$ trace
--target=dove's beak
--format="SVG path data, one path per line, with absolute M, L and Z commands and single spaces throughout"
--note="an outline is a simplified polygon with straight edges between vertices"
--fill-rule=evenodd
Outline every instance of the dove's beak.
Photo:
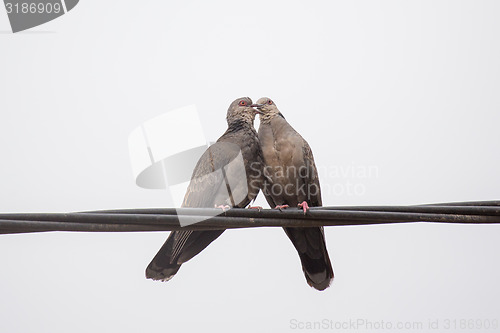
M 257 109 L 263 106 L 265 104 L 251 104 L 250 106 L 254 108 L 258 108 L 253 110 L 257 113 L 262 114 L 263 114 L 263 112 Z

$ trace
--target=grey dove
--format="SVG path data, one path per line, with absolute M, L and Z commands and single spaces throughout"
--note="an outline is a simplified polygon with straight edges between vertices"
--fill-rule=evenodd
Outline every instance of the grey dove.
M 226 206 L 244 208 L 256 197 L 262 185 L 263 171 L 263 158 L 257 134 L 253 126 L 256 112 L 250 98 L 246 97 L 237 99 L 231 103 L 227 112 L 227 121 L 228 127 L 225 133 L 211 146 L 205 152 L 200 158 L 194 170 L 181 207 L 199 207 L 210 208 Z M 146 277 L 150 279 L 166 281 L 172 278 L 183 264 L 198 254 L 223 233 L 224 230 L 202 231 L 189 231 L 173 231 L 146 269 Z M 243 163 L 234 163 L 239 158 Z
M 258 133 L 264 158 L 266 179 L 262 188 L 267 201 L 272 208 L 301 207 L 305 214 L 309 207 L 322 206 L 321 192 L 318 175 L 311 148 L 298 132 L 293 129 L 278 109 L 276 105 L 271 99 L 264 97 L 257 101 L 257 107 L 260 111 L 260 125 Z M 323 227 L 311 227 L 309 228 L 284 228 L 285 232 L 298 252 L 301 262 L 303 271 L 308 284 L 319 291 L 328 288 L 334 276 L 326 245 Z

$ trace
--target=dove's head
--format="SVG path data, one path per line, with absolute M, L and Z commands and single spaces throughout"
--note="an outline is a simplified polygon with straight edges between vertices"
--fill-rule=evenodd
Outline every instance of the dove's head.
M 243 97 L 239 98 L 232 102 L 228 109 L 227 115 L 226 119 L 227 119 L 228 124 L 242 122 L 253 124 L 255 118 L 255 114 L 260 112 L 253 107 L 256 106 L 249 97 Z
M 270 98 L 266 97 L 261 97 L 254 106 L 260 111 L 260 120 L 264 122 L 268 121 L 276 116 L 282 116 L 275 103 Z

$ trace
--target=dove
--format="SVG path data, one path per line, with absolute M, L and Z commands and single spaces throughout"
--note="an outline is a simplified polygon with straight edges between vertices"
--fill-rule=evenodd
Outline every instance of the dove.
M 219 207 L 224 210 L 230 207 L 244 208 L 256 197 L 262 187 L 263 179 L 263 159 L 257 133 L 253 126 L 255 115 L 259 111 L 253 108 L 252 100 L 246 96 L 235 100 L 229 106 L 226 118 L 228 126 L 227 130 L 216 142 L 208 148 L 200 158 L 195 167 L 181 207 L 191 207 L 210 208 Z M 199 231 L 172 231 L 168 238 L 146 269 L 146 277 L 155 280 L 167 281 L 173 277 L 183 264 L 198 254 L 225 231 L 223 230 Z
M 321 193 L 317 169 L 310 146 L 302 137 L 286 120 L 273 101 L 267 97 L 263 97 L 256 102 L 259 112 L 260 124 L 258 134 L 263 154 L 265 176 L 263 186 L 263 192 L 271 208 L 300 207 L 306 213 L 310 207 L 322 206 Z M 288 228 L 283 228 L 299 255 L 307 283 L 312 287 L 320 291 L 328 288 L 334 276 L 326 245 L 323 227 Z

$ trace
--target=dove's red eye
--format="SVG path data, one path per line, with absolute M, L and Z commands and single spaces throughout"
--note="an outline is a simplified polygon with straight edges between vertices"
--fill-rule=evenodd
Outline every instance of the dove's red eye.
M 273 104 L 272 100 L 268 100 L 267 104 L 272 105 Z
M 247 102 L 243 100 L 239 102 L 239 105 L 242 106 L 246 106 L 247 104 Z

